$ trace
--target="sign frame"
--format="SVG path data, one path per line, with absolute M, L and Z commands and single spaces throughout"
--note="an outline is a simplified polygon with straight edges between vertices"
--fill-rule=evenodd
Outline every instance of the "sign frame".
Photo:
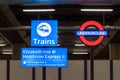
M 97 28 L 98 30 L 103 31 L 104 29 L 102 25 L 98 22 L 93 20 L 89 20 L 91 21 L 87 21 L 82 24 L 79 29 L 81 30 L 79 31 L 84 31 L 87 27 L 91 26 L 91 25 Z M 80 36 L 79 38 L 82 42 L 88 46 L 95 46 L 101 43 L 103 40 L 105 36 L 104 35 L 100 35 L 97 40 L 93 41 L 90 41 L 85 38 L 85 36 Z
M 31 23 L 31 46 L 57 46 L 58 44 L 58 20 L 32 20 Z
M 45 67 L 52 68 L 66 68 L 68 64 L 67 55 L 67 48 L 21 48 L 21 66 L 24 68 L 41 68 Z

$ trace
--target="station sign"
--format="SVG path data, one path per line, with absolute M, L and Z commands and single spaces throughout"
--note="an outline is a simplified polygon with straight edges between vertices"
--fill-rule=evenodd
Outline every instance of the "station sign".
M 105 31 L 103 27 L 99 22 L 92 20 L 91 21 L 87 21 L 80 26 L 80 30 L 78 31 L 76 31 L 76 35 L 79 36 L 80 40 L 85 44 L 88 46 L 95 46 L 99 44 L 103 41 L 104 37 L 108 35 L 108 31 L 106 29 Z M 97 36 L 99 37 L 94 41 L 90 41 L 87 39 L 86 38 L 87 36 L 91 36 L 89 37 L 94 36 L 92 37 Z M 99 30 L 84 30 L 90 26 L 93 26 Z
M 22 48 L 21 51 L 21 66 L 27 68 L 36 68 L 39 67 L 37 68 L 45 67 L 49 67 L 56 68 L 63 67 L 61 68 L 67 67 L 67 63 L 68 65 L 67 60 L 67 48 Z
M 57 46 L 58 44 L 58 21 L 56 20 L 32 20 L 31 23 L 31 46 Z

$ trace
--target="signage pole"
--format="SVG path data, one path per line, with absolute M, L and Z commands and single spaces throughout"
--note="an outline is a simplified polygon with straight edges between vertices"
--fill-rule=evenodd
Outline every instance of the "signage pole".
M 46 67 L 43 67 L 42 76 L 43 79 L 41 80 L 46 80 Z
M 91 80 L 94 80 L 94 47 L 91 47 L 90 56 L 90 68 L 91 72 L 90 70 L 91 74 L 90 72 L 91 77 Z
M 36 71 L 35 73 L 35 68 L 32 68 L 32 80 L 37 80 L 35 79 Z
M 61 68 L 58 68 L 58 80 L 62 80 L 61 76 L 62 77 L 61 73 L 62 75 Z
M 6 73 L 7 76 L 7 79 L 5 80 L 10 80 L 10 61 L 11 60 L 7 59 L 7 65 L 6 63 L 7 67 L 6 66 L 7 73 L 6 71 L 7 75 Z

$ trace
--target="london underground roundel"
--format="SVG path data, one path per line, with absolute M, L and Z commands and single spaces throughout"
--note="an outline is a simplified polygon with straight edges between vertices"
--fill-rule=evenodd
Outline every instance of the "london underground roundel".
M 95 46 L 99 44 L 103 41 L 104 37 L 107 36 L 108 32 L 106 30 L 105 31 L 103 27 L 99 22 L 91 20 L 92 21 L 87 21 L 80 26 L 80 30 L 76 32 L 76 35 L 78 35 L 81 41 L 88 46 Z M 87 36 L 98 36 L 98 38 L 96 40 L 92 41 L 87 40 L 86 37 Z M 90 31 L 86 30 L 84 30 L 90 26 L 93 26 L 97 28 L 99 30 L 88 30 Z

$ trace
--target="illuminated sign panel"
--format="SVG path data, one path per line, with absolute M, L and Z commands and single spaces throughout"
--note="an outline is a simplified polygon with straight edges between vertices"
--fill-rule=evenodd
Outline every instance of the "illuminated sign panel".
M 58 21 L 56 20 L 32 20 L 31 25 L 31 46 L 57 46 L 58 42 L 58 37 L 57 39 L 58 35 Z
M 76 31 L 76 35 L 79 36 L 81 37 L 79 37 L 82 42 L 88 46 L 95 46 L 99 44 L 103 41 L 104 37 L 108 35 L 108 31 L 104 30 L 103 26 L 98 22 L 96 21 L 88 21 L 84 23 L 80 26 L 80 31 Z M 94 41 L 90 41 L 85 38 L 87 36 L 98 36 L 98 39 Z M 97 28 L 99 30 L 94 30 L 86 31 L 85 29 L 90 26 L 91 26 L 91 25 Z
M 85 31 L 77 31 L 76 34 L 78 36 L 107 36 L 108 32 L 109 31 L 103 30 L 99 31 L 101 30 L 87 30 Z
M 21 66 L 24 67 L 31 67 L 29 68 L 36 67 L 67 67 L 67 48 L 22 48 L 21 51 Z
M 46 4 L 80 4 L 83 3 L 81 4 L 86 3 L 95 3 L 99 4 L 106 3 L 113 3 L 111 2 L 116 3 L 120 3 L 116 0 L 0 0 L 0 3 L 4 4 L 2 3 L 7 4 L 43 4 L 41 5 Z

